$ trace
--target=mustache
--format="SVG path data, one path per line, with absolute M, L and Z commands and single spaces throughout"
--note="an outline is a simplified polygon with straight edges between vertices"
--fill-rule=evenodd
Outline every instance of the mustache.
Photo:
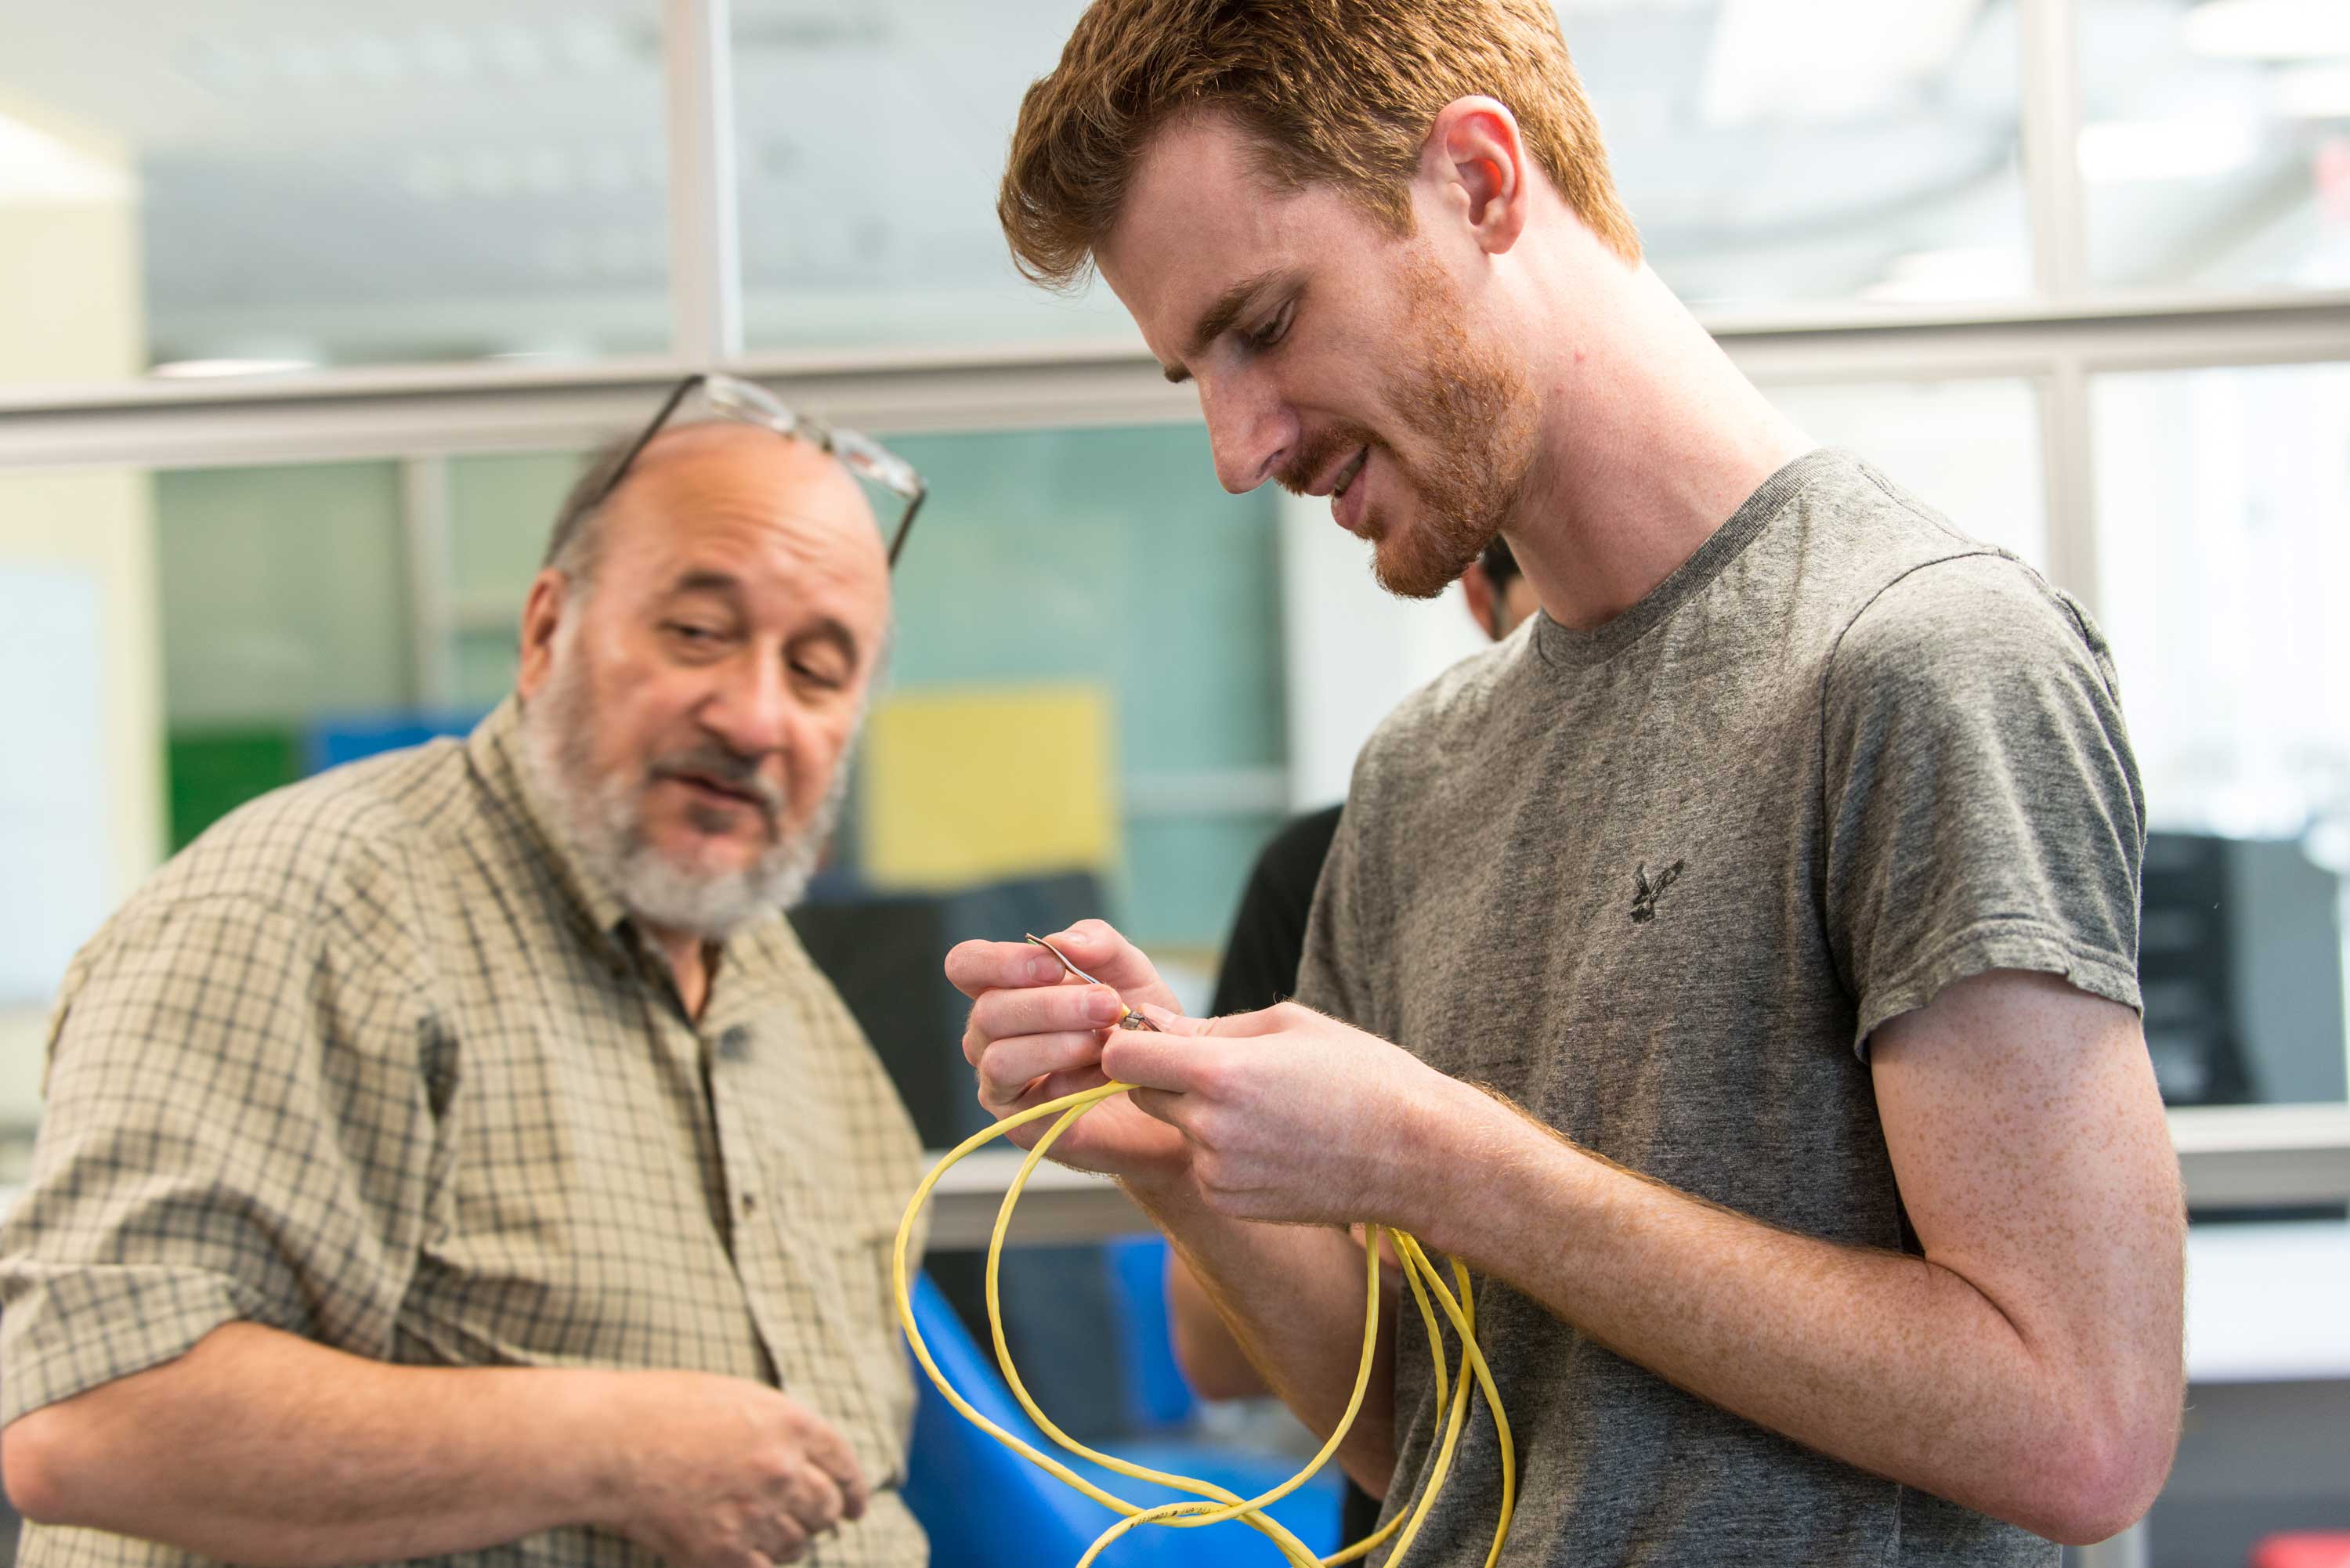
M 1274 476 L 1275 483 L 1294 495 L 1305 497 L 1310 485 L 1337 460 L 1365 447 L 1378 450 L 1383 443 L 1365 426 L 1343 423 L 1303 438 Z
M 783 790 L 759 773 L 759 758 L 740 754 L 714 742 L 703 742 L 657 759 L 647 770 L 651 778 L 695 778 L 708 781 L 752 798 L 760 806 L 771 827 L 780 822 L 786 806 Z

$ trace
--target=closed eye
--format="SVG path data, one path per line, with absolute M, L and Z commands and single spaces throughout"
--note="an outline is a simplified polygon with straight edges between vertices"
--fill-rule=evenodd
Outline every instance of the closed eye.
M 795 674 L 806 682 L 827 691 L 836 691 L 843 689 L 847 683 L 845 678 L 835 671 L 804 661 L 795 661 L 791 667 Z
M 1295 303 L 1294 298 L 1262 327 L 1247 335 L 1246 340 L 1253 348 L 1260 352 L 1268 350 L 1278 345 L 1286 336 L 1295 314 Z

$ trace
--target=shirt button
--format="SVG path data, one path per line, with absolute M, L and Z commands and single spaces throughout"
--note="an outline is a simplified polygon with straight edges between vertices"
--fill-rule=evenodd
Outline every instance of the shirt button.
M 728 1028 L 718 1037 L 719 1054 L 729 1059 L 739 1058 L 746 1053 L 751 1040 L 751 1033 L 747 1026 L 738 1024 Z
M 746 1216 L 755 1213 L 757 1206 L 756 1195 L 746 1192 L 741 1196 L 740 1204 L 742 1212 Z

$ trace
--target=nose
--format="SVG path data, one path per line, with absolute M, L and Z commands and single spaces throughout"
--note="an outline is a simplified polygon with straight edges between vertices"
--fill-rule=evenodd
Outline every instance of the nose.
M 712 690 L 697 713 L 702 724 L 738 756 L 762 759 L 785 749 L 799 711 L 781 658 L 772 649 L 748 651 L 720 665 Z
M 1204 377 L 1200 381 L 1202 413 L 1208 426 L 1218 480 L 1230 493 L 1239 494 L 1253 491 L 1273 476 L 1295 441 L 1295 422 L 1277 397 L 1261 381 L 1238 378 L 1222 379 L 1211 385 Z

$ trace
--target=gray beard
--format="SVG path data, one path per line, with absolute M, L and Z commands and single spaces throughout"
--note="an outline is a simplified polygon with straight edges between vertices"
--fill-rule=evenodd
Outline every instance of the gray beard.
M 639 923 L 715 941 L 798 902 L 820 861 L 843 803 L 850 772 L 845 763 L 853 738 L 816 814 L 799 831 L 780 830 L 776 843 L 743 869 L 713 875 L 688 870 L 668 858 L 648 837 L 640 815 L 641 784 L 622 777 L 595 778 L 596 715 L 566 635 L 558 633 L 554 671 L 538 698 L 521 708 L 521 759 L 533 785 L 556 811 L 557 830 L 587 875 L 609 890 Z

